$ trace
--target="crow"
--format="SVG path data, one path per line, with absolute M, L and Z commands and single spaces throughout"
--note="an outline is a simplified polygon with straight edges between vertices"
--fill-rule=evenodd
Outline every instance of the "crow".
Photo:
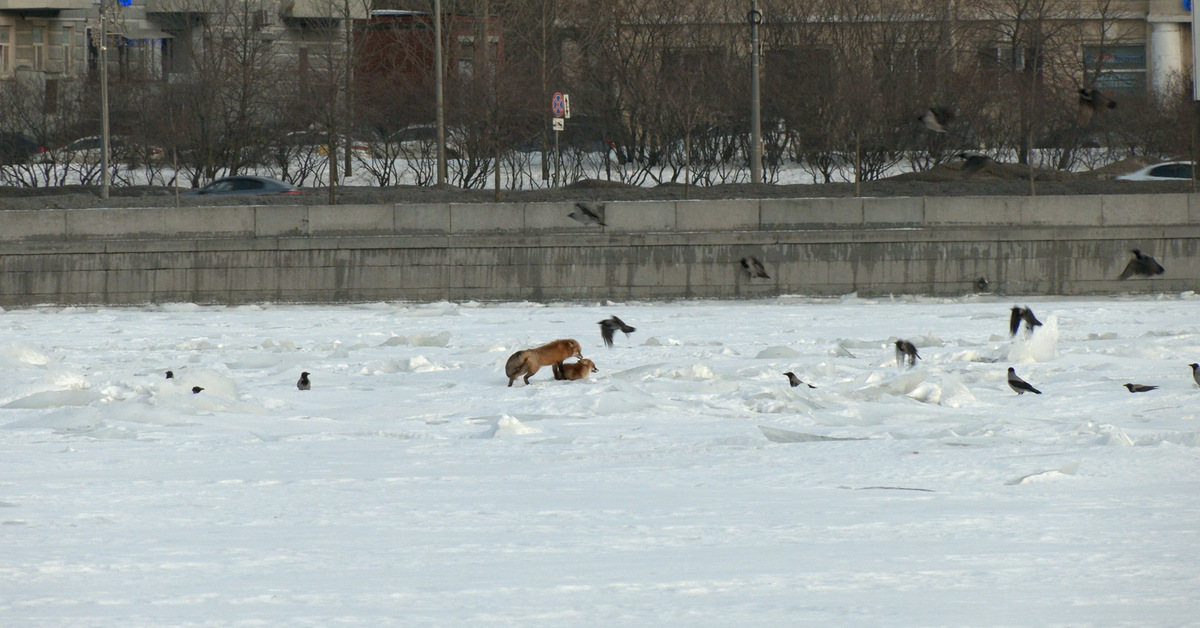
M 603 208 L 598 206 L 595 211 L 584 204 L 578 202 L 574 204 L 578 211 L 569 213 L 568 217 L 586 225 L 595 224 L 602 226 L 606 226 L 602 216 Z
M 1078 117 L 1080 126 L 1086 126 L 1091 120 L 1096 113 L 1105 109 L 1115 109 L 1118 104 L 1094 88 L 1080 88 L 1078 91 Z
M 1200 364 L 1196 363 L 1193 363 L 1189 365 L 1192 369 L 1192 373 L 1194 381 L 1200 386 Z
M 810 384 L 808 384 L 802 381 L 792 372 L 787 372 L 783 375 L 787 376 L 791 387 L 797 387 L 802 384 L 806 385 L 811 389 L 815 389 L 816 387 Z
M 1042 393 L 1027 382 L 1017 376 L 1013 367 L 1009 367 L 1007 377 L 1008 385 L 1016 392 L 1020 395 L 1026 392 L 1032 392 L 1040 395 Z
M 1034 327 L 1043 325 L 1034 315 L 1031 309 L 1014 306 L 1010 316 L 1010 335 L 1015 336 L 1019 328 L 1022 321 L 1025 321 L 1027 332 L 1032 333 Z
M 947 125 L 955 120 L 955 115 L 951 110 L 941 107 L 934 106 L 917 118 L 925 127 L 934 132 L 939 133 L 947 133 Z
M 1127 265 L 1119 276 L 1120 281 L 1136 275 L 1137 276 L 1150 277 L 1164 273 L 1164 269 L 1152 256 L 1144 255 L 1137 248 L 1131 251 L 1135 257 Z
M 169 370 L 165 372 L 165 379 L 173 379 L 174 375 L 173 371 Z
M 980 171 L 992 161 L 990 157 L 984 155 L 962 152 L 957 155 L 964 160 L 962 167 L 963 176 L 970 176 Z
M 915 366 L 915 361 L 920 358 L 916 347 L 910 342 L 903 340 L 897 340 L 895 343 L 896 358 L 898 366 L 902 366 L 907 361 L 910 367 Z
M 613 316 L 605 320 L 599 322 L 603 341 L 606 346 L 613 347 L 613 336 L 615 331 L 621 331 L 627 335 L 637 330 L 636 328 L 628 325 L 616 316 Z
M 741 265 L 750 278 L 761 278 L 770 279 L 771 277 L 767 273 L 762 263 L 756 257 L 747 257 L 740 260 Z
M 1130 393 L 1147 392 L 1158 388 L 1158 386 L 1152 385 L 1146 385 L 1127 383 L 1123 385 L 1128 389 Z
M 297 388 L 302 391 L 306 391 L 311 389 L 311 383 L 308 377 L 310 373 L 308 372 L 302 372 L 301 376 L 297 382 Z
M 191 390 L 193 394 L 197 394 L 206 389 L 200 386 L 193 386 Z

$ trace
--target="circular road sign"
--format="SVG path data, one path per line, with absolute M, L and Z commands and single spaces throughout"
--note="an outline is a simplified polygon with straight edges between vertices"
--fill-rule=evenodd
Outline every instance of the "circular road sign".
M 555 93 L 552 98 L 552 112 L 555 117 L 561 117 L 564 115 L 565 107 L 563 93 Z

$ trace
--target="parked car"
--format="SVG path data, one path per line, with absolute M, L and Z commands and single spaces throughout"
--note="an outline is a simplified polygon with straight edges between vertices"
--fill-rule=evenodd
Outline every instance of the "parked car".
M 1192 180 L 1193 174 L 1193 167 L 1191 162 L 1166 162 L 1145 167 L 1125 175 L 1117 176 L 1116 180 L 1135 181 L 1171 181 Z
M 286 194 L 296 195 L 304 194 L 304 191 L 285 182 L 266 177 L 247 175 L 238 175 L 219 178 L 204 186 L 184 193 L 184 195 L 263 195 Z
M 40 145 L 22 134 L 13 132 L 0 132 L 0 164 L 21 164 L 30 161 L 46 151 L 45 147 Z
M 277 146 L 289 152 L 302 151 L 327 156 L 329 152 L 328 143 L 328 134 L 321 132 L 309 131 L 289 132 Z M 348 138 L 343 135 L 336 135 L 339 153 L 348 145 L 353 155 L 360 160 L 367 160 L 373 157 L 370 143 L 356 138 Z
M 385 141 L 388 146 L 388 154 L 407 159 L 431 159 L 436 157 L 437 151 L 437 126 L 430 124 L 411 125 L 392 134 Z M 446 131 L 446 159 L 461 159 L 466 153 L 464 132 L 447 126 Z
M 99 164 L 102 160 L 102 138 L 98 136 L 90 136 L 78 139 L 60 148 L 49 152 L 45 157 L 59 163 Z M 143 164 L 161 161 L 165 151 L 159 147 L 140 144 L 121 136 L 111 136 L 109 141 L 110 159 L 115 162 L 131 164 Z

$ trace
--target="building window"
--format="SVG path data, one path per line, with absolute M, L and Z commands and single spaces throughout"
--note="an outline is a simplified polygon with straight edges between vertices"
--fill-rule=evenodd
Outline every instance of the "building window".
M 12 29 L 10 26 L 0 26 L 0 76 L 5 76 L 12 73 L 13 50 Z
M 475 38 L 472 36 L 458 36 L 458 42 L 457 71 L 458 76 L 465 79 L 473 78 L 474 71 Z
M 1136 45 L 1103 46 L 1083 46 L 1087 85 L 1093 85 L 1108 94 L 1145 94 L 1147 81 L 1146 70 L 1146 48 L 1144 44 Z

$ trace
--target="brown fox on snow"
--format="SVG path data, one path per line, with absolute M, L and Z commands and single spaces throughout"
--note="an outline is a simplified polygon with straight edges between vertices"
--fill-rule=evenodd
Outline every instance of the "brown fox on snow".
M 542 367 L 548 365 L 556 365 L 571 357 L 582 359 L 580 343 L 573 339 L 559 339 L 545 345 L 530 349 L 518 351 L 510 356 L 506 363 L 505 372 L 509 379 L 508 386 L 511 387 L 515 379 L 523 374 L 523 380 L 525 384 L 529 384 L 529 378 Z
M 553 365 L 554 376 L 556 380 L 578 380 L 586 378 L 592 372 L 599 372 L 599 370 L 591 360 L 587 359 L 581 359 L 574 363 L 557 363 Z

